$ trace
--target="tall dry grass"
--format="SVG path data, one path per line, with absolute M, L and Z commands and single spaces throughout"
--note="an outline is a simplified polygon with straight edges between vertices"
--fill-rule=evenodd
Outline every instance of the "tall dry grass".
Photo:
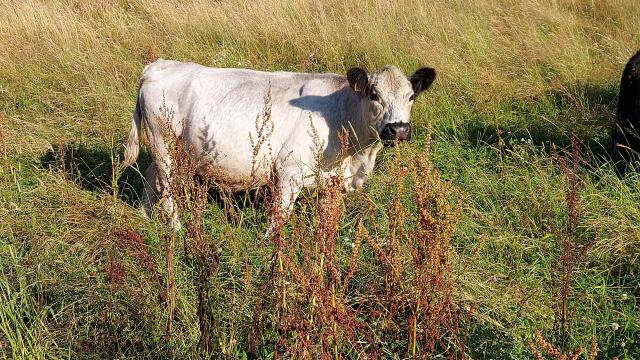
M 468 96 L 481 107 L 489 100 L 535 97 L 553 91 L 564 93 L 572 91 L 566 84 L 599 83 L 618 74 L 616 65 L 635 48 L 638 38 L 635 29 L 640 11 L 636 2 L 516 1 L 449 1 L 445 2 L 375 1 L 357 6 L 337 1 L 182 2 L 149 0 L 90 3 L 71 1 L 3 1 L 0 5 L 0 45 L 3 49 L 0 78 L 8 98 L 23 105 L 8 112 L 14 116 L 25 111 L 48 114 L 37 121 L 22 115 L 10 129 L 15 136 L 19 125 L 30 128 L 36 137 L 23 140 L 33 146 L 42 146 L 42 138 L 66 140 L 76 137 L 87 138 L 96 136 L 107 139 L 113 131 L 124 127 L 135 84 L 142 65 L 159 57 L 199 62 L 207 65 L 312 71 L 332 71 L 342 73 L 352 65 L 374 68 L 389 62 L 410 70 L 425 63 L 439 69 L 442 101 L 458 103 Z M 460 126 L 459 121 L 447 115 L 441 120 Z

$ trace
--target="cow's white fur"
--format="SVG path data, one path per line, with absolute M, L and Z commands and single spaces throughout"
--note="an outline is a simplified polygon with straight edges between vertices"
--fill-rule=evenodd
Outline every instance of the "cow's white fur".
M 125 154 L 125 162 L 132 165 L 138 156 L 140 125 L 144 122 L 154 159 L 145 173 L 147 184 L 144 190 L 142 208 L 144 215 L 149 216 L 155 203 L 164 196 L 163 209 L 172 216 L 172 227 L 179 227 L 174 201 L 167 193 L 167 182 L 171 177 L 170 160 L 163 134 L 167 119 L 161 115 L 161 107 L 172 111 L 170 128 L 195 152 L 203 176 L 207 168 L 213 167 L 224 174 L 229 188 L 236 191 L 263 185 L 270 176 L 275 176 L 281 201 L 280 210 L 283 217 L 288 215 L 301 188 L 315 186 L 314 172 L 320 169 L 320 179 L 326 179 L 341 168 L 345 177 L 344 190 L 349 191 L 360 188 L 373 169 L 376 156 L 382 146 L 378 135 L 387 124 L 397 122 L 409 122 L 414 91 L 408 78 L 396 67 L 388 66 L 368 76 L 368 82 L 380 99 L 372 102 L 361 89 L 351 87 L 345 76 L 334 74 L 314 74 L 279 72 L 271 73 L 243 69 L 213 68 L 191 63 L 163 60 L 159 60 L 145 67 L 140 80 L 138 97 Z M 265 110 L 264 97 L 268 92 L 271 96 L 270 117 L 272 131 L 255 158 L 253 146 L 257 140 L 256 120 Z M 338 161 L 340 146 L 337 132 L 342 129 L 348 130 L 350 145 L 342 161 Z M 316 164 L 318 150 L 322 153 L 322 164 Z

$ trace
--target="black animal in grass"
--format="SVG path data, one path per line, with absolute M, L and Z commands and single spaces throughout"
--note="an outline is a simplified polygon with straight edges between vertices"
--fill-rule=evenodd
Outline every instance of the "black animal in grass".
M 640 49 L 628 62 L 622 74 L 619 96 L 617 119 L 612 135 L 612 155 L 619 176 L 623 176 L 626 172 L 628 163 L 640 160 Z

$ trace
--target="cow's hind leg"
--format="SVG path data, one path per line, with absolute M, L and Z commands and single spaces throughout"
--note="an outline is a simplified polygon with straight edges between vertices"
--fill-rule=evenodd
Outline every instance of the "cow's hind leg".
M 182 226 L 179 218 L 176 204 L 174 198 L 171 196 L 166 196 L 161 199 L 164 211 L 167 217 L 169 226 L 174 230 L 180 230 Z
M 153 208 L 159 199 L 159 182 L 156 164 L 152 163 L 145 171 L 144 187 L 143 192 L 141 205 L 140 209 L 143 215 L 148 218 L 151 218 Z
M 290 216 L 294 206 L 295 201 L 300 193 L 301 189 L 301 183 L 290 177 L 287 177 L 279 179 L 276 190 L 277 194 L 276 201 L 268 217 L 268 226 L 264 236 L 265 240 L 271 238 L 278 227 L 285 223 Z
M 145 180 L 141 210 L 143 215 L 150 218 L 154 207 L 160 201 L 162 205 L 165 216 L 169 225 L 175 230 L 179 230 L 181 227 L 175 202 L 169 191 L 169 181 L 168 172 L 161 172 L 155 162 L 149 166 L 145 172 Z

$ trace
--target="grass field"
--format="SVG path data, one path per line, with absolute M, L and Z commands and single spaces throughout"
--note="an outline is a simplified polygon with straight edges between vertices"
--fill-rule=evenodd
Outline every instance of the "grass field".
M 619 77 L 627 60 L 640 46 L 640 2 L 629 0 L 565 0 L 337 1 L 283 0 L 233 1 L 109 0 L 98 2 L 73 1 L 0 1 L 0 359 L 69 358 L 405 358 L 540 359 L 544 339 L 566 355 L 581 346 L 585 360 L 596 338 L 599 359 L 640 359 L 640 176 L 631 172 L 624 180 L 617 179 L 608 155 L 609 135 L 615 116 Z M 158 219 L 147 221 L 137 211 L 142 184 L 138 168 L 119 168 L 135 98 L 136 85 L 143 65 L 159 57 L 200 63 L 208 66 L 342 73 L 354 65 L 372 70 L 393 63 L 409 73 L 420 66 L 433 66 L 439 74 L 432 88 L 416 102 L 413 111 L 414 140 L 397 150 L 385 149 L 364 189 L 343 197 L 325 188 L 326 201 L 315 192 L 305 192 L 281 238 L 268 242 L 262 239 L 269 207 L 268 196 L 217 196 L 189 211 L 200 232 L 172 234 Z M 139 167 L 149 162 L 148 152 L 143 154 Z M 202 341 L 203 320 L 209 339 Z

